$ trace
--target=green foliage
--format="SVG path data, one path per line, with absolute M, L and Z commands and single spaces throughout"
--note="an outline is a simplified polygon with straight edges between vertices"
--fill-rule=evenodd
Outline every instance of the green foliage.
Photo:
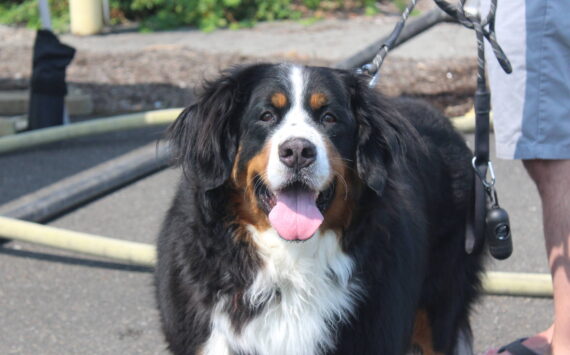
M 365 10 L 365 15 L 370 16 L 372 16 L 378 13 L 378 11 L 376 7 L 366 7 Z
M 403 12 L 405 8 L 409 5 L 409 0 L 393 0 L 394 5 L 397 7 L 400 12 Z M 411 13 L 411 14 L 409 15 L 414 16 L 419 14 L 419 11 L 416 9 L 414 9 Z
M 291 8 L 290 0 L 162 0 L 134 0 L 129 8 L 135 12 L 147 11 L 151 15 L 142 19 L 142 26 L 147 29 L 156 30 L 177 27 L 185 25 L 194 25 L 206 31 L 210 31 L 222 27 L 229 27 L 234 28 L 247 27 L 258 21 L 268 21 L 294 17 L 294 12 Z
M 18 1 L 12 0 L 8 0 L 0 3 L 0 23 L 5 24 L 10 24 L 25 25 L 31 28 L 39 28 L 41 24 L 40 22 L 38 4 L 37 0 L 22 0 Z M 53 29 L 60 32 L 68 30 L 69 26 L 69 13 L 67 0 L 52 0 L 49 2 Z
M 269 21 L 285 19 L 300 19 L 303 15 L 312 17 L 311 11 L 315 11 L 332 7 L 343 8 L 347 3 L 352 8 L 359 8 L 369 15 L 376 13 L 376 0 L 330 0 L 326 1 L 314 0 L 110 0 L 112 22 L 136 21 L 141 24 L 141 30 L 146 31 L 162 30 L 185 26 L 195 26 L 205 31 L 211 31 L 217 28 L 233 28 L 250 27 L 260 21 Z M 38 11 L 37 0 L 1 0 L 0 5 L 0 23 L 24 25 L 38 29 L 40 20 Z M 56 31 L 64 31 L 68 29 L 69 17 L 68 0 L 49 0 L 50 4 L 53 26 Z
M 303 2 L 305 6 L 306 6 L 310 9 L 314 10 L 318 9 L 321 2 L 320 0 L 306 0 Z

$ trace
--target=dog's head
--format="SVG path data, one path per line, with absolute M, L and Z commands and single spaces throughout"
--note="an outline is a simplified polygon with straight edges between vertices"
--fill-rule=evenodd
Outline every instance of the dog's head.
M 403 138 L 406 129 L 405 124 L 391 108 L 358 77 L 349 72 L 319 67 L 305 67 L 288 64 L 258 64 L 228 71 L 215 81 L 208 83 L 195 104 L 186 109 L 170 128 L 170 136 L 176 152 L 177 161 L 200 188 L 206 191 L 225 186 L 235 193 L 231 198 L 239 218 L 261 229 L 273 226 L 284 240 L 306 240 L 323 224 L 331 229 L 347 227 L 357 199 L 365 192 L 381 195 L 388 181 L 392 166 L 404 157 Z

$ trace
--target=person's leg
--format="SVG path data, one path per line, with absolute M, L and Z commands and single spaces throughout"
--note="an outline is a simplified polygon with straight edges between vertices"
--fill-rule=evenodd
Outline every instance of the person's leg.
M 524 165 L 537 187 L 542 202 L 544 235 L 549 264 L 553 280 L 554 294 L 554 324 L 546 330 L 530 337 L 521 344 L 538 354 L 570 355 L 570 160 L 523 160 Z M 489 355 L 498 354 L 498 348 L 485 353 Z M 509 352 L 503 352 L 499 355 L 505 355 Z
M 554 292 L 554 307 L 555 317 L 553 327 L 541 334 L 543 338 L 552 344 L 552 351 L 553 355 L 570 354 L 570 160 L 523 160 L 524 165 L 537 187 L 542 201 L 544 235 L 549 264 L 553 280 Z M 542 345 L 540 339 L 530 339 L 524 345 L 532 346 Z

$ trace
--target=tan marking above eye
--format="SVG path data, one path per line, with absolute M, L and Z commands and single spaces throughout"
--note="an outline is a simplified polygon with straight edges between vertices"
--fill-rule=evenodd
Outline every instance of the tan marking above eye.
M 309 104 L 310 104 L 311 109 L 316 110 L 320 109 L 323 106 L 328 103 L 328 98 L 325 94 L 321 93 L 313 93 L 310 98 Z
M 277 109 L 284 108 L 287 104 L 287 97 L 282 92 L 278 92 L 274 94 L 273 94 L 271 98 L 271 102 L 274 107 L 279 108 Z

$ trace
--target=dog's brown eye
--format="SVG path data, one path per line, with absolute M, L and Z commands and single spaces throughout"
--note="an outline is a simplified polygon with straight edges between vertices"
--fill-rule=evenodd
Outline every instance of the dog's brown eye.
M 261 121 L 268 122 L 272 121 L 274 118 L 274 117 L 273 113 L 269 112 L 265 112 L 261 115 L 260 119 Z
M 336 123 L 337 121 L 336 117 L 329 113 L 328 113 L 324 115 L 321 120 L 323 123 L 328 124 Z

